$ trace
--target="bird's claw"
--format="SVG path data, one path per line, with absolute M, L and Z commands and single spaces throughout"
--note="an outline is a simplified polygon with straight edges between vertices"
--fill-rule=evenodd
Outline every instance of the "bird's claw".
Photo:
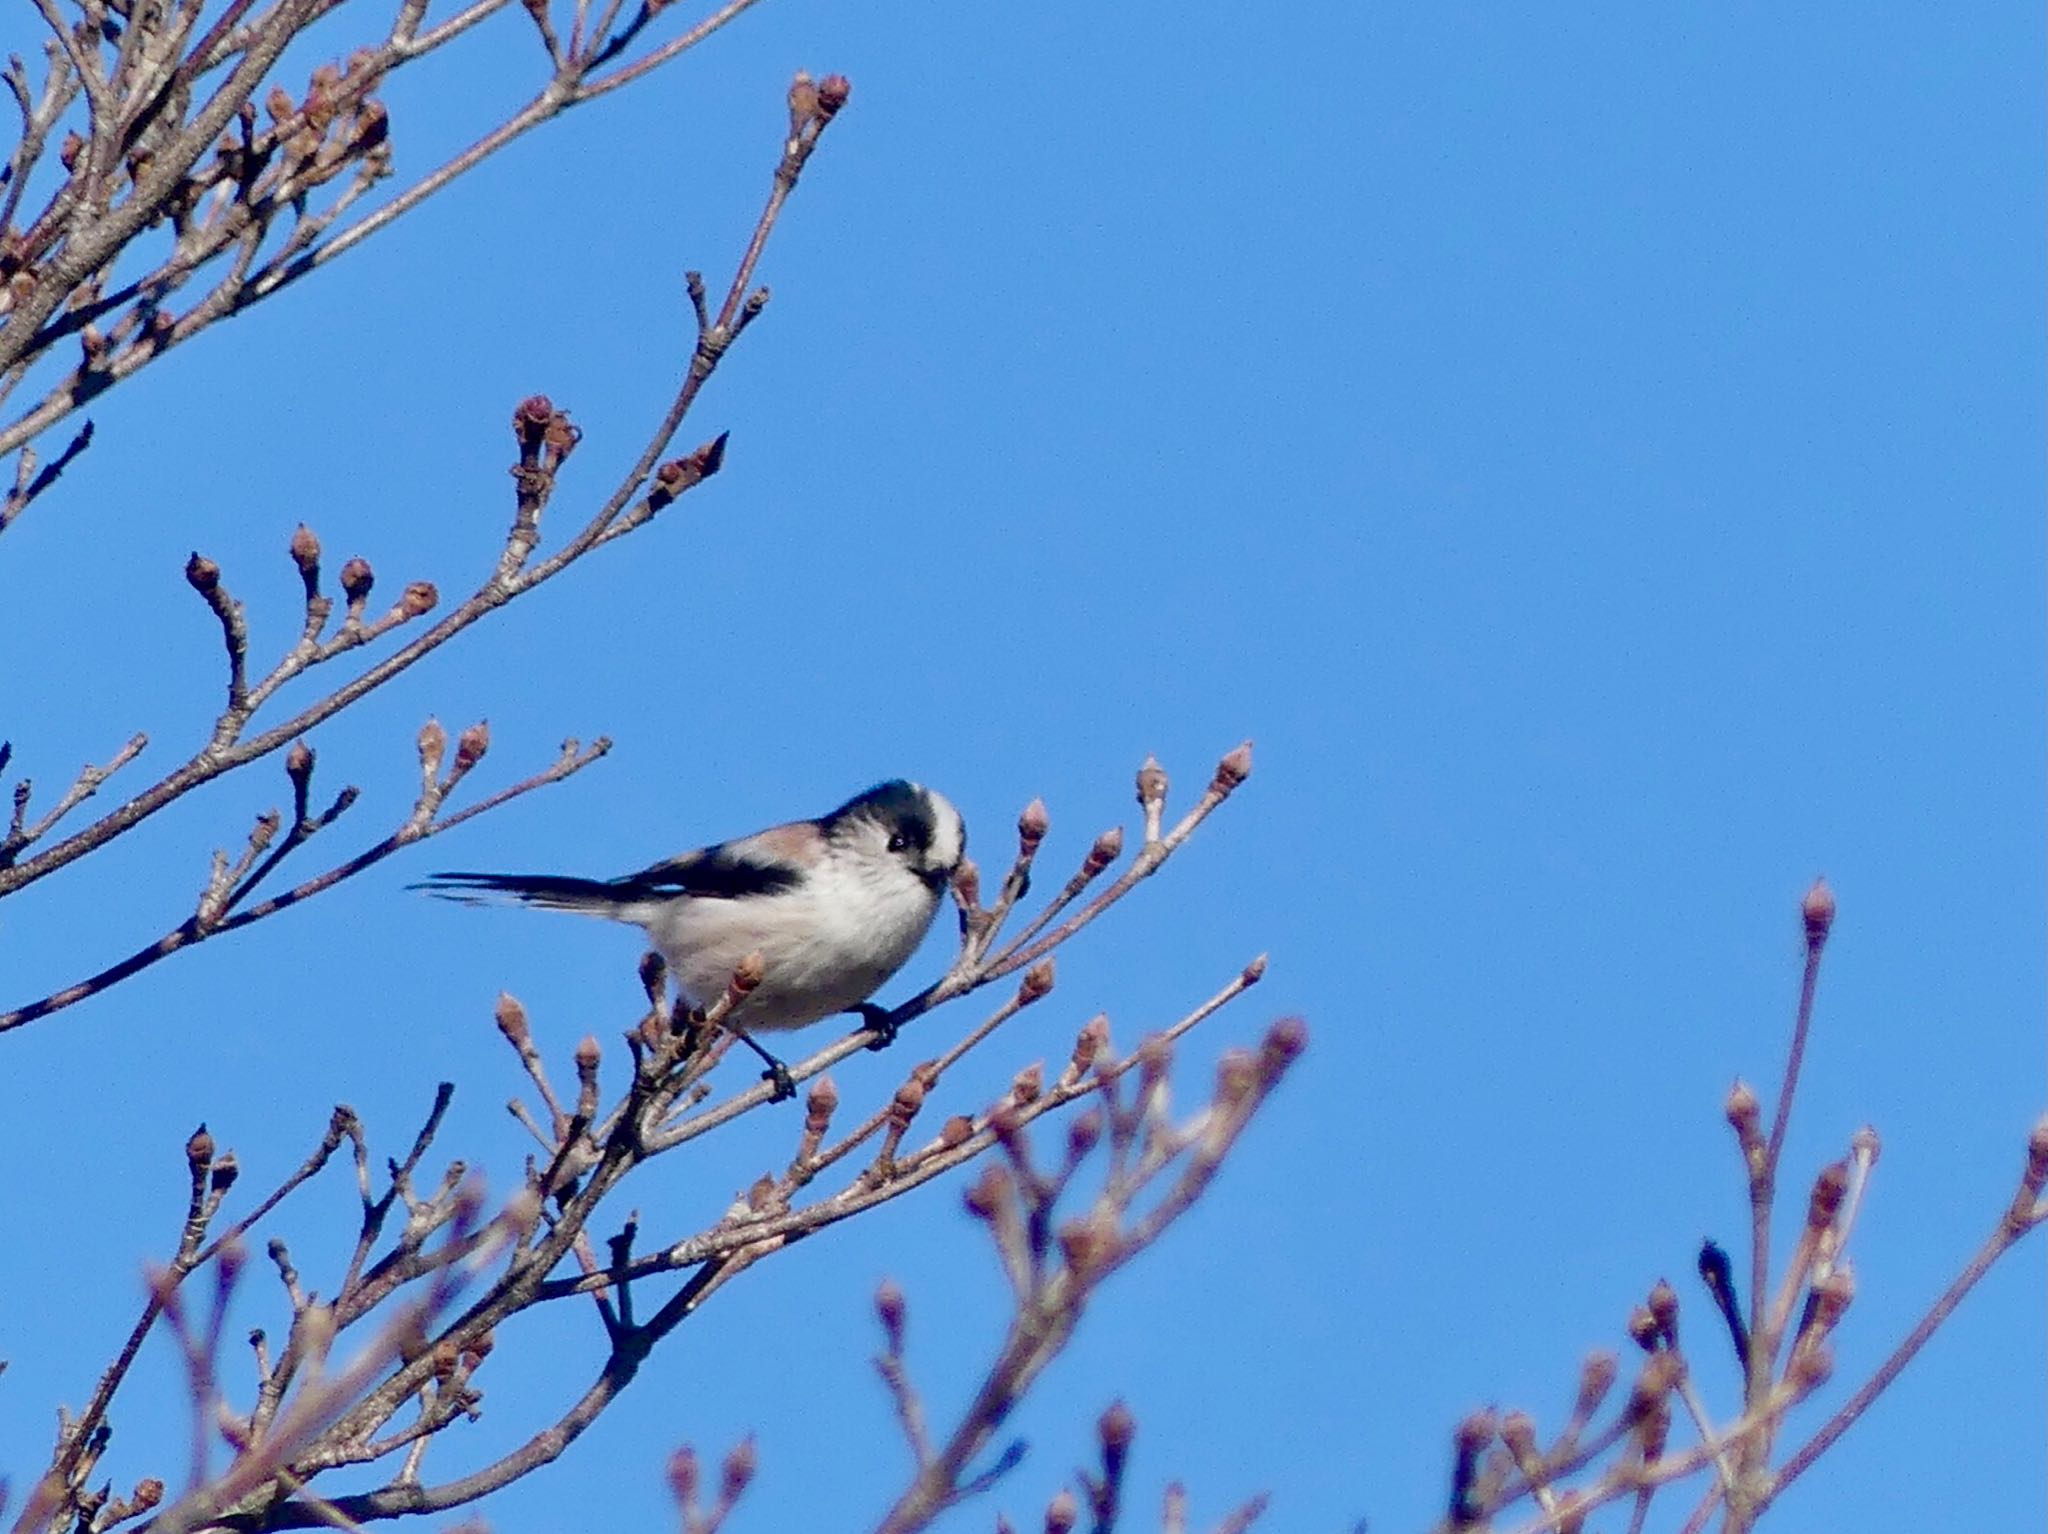
M 772 1088 L 769 1102 L 773 1103 L 793 1098 L 796 1094 L 795 1084 L 785 1064 L 777 1060 L 766 1070 L 762 1071 L 762 1079 L 770 1083 Z
M 874 1032 L 877 1036 L 868 1043 L 867 1048 L 873 1052 L 885 1049 L 895 1042 L 900 1027 L 889 1011 L 871 1003 L 864 1003 L 852 1009 L 861 1019 L 863 1027 Z

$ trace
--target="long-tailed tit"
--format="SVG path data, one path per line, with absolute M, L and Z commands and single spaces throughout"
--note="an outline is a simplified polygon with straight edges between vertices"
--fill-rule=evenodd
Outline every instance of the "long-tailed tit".
M 706 1009 L 723 994 L 736 968 L 750 953 L 761 955 L 764 978 L 727 1016 L 739 1034 L 799 1027 L 837 1013 L 859 1012 L 872 1027 L 884 1017 L 867 999 L 905 964 L 927 933 L 965 848 L 965 823 L 948 799 L 914 782 L 894 780 L 875 786 L 818 819 L 796 821 L 687 853 L 611 880 L 561 876 L 449 872 L 435 875 L 420 887 L 445 898 L 479 903 L 499 898 L 523 904 L 595 915 L 641 926 L 664 958 L 683 1002 Z

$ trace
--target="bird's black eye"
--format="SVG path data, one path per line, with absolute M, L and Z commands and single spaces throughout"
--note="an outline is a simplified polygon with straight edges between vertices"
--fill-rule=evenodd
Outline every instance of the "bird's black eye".
M 891 835 L 888 841 L 887 848 L 890 853 L 899 853 L 908 849 L 909 843 L 908 837 L 899 832 Z

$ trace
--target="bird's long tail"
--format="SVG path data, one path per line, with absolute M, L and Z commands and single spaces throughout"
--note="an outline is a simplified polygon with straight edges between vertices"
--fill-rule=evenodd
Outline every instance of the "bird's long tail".
M 435 896 L 465 904 L 482 905 L 511 903 L 602 916 L 615 916 L 626 902 L 617 882 L 559 875 L 522 875 L 467 872 L 441 872 L 412 887 Z

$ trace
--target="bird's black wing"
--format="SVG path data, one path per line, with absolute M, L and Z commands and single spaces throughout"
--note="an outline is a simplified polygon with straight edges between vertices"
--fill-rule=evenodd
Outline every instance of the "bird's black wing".
M 750 855 L 745 843 L 724 843 L 669 859 L 609 883 L 613 898 L 629 900 L 685 896 L 728 899 L 777 894 L 796 886 L 801 876 L 787 864 Z

